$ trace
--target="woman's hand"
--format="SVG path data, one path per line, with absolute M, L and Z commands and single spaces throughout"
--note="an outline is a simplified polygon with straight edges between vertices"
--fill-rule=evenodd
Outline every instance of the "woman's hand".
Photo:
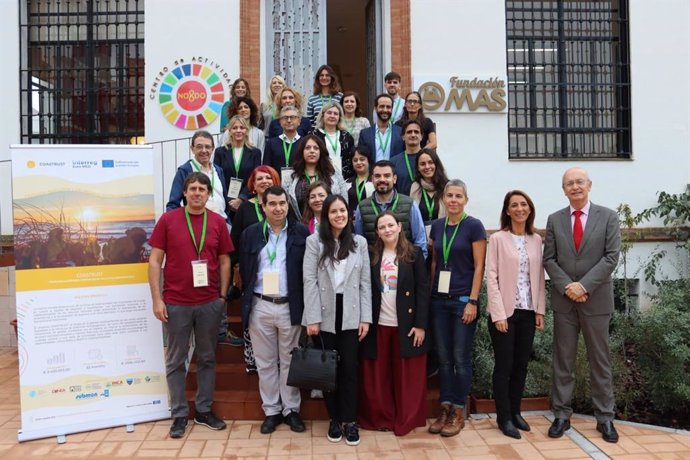
M 477 316 L 477 306 L 474 304 L 467 303 L 464 309 L 464 313 L 462 317 L 462 320 L 464 324 L 469 324 L 475 320 Z
M 359 333 L 358 338 L 360 342 L 365 338 L 368 332 L 369 328 L 369 323 L 361 323 L 359 324 L 358 335 Z
M 408 337 L 413 336 L 413 346 L 416 347 L 421 347 L 423 343 L 425 336 L 425 330 L 421 328 L 413 327 L 408 334 Z
M 507 320 L 499 320 L 495 322 L 494 321 L 494 325 L 499 332 L 503 333 L 507 333 L 508 331 L 508 324 Z
M 311 324 L 307 326 L 307 335 L 310 336 L 314 336 L 319 334 L 320 332 L 320 323 L 314 323 L 316 324 Z
M 240 198 L 236 198 L 234 199 L 230 199 L 228 202 L 229 206 L 233 211 L 237 211 L 243 200 Z
M 542 314 L 537 314 L 536 313 L 535 318 L 536 329 L 541 331 L 544 330 L 544 315 Z

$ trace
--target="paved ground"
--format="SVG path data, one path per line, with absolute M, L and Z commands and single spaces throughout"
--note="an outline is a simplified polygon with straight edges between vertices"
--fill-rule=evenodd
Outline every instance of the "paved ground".
M 551 414 L 547 412 L 534 412 L 523 414 L 533 428 L 520 441 L 505 437 L 498 431 L 492 414 L 483 415 L 470 420 L 460 435 L 449 439 L 431 435 L 421 428 L 403 437 L 397 438 L 391 433 L 361 431 L 361 444 L 354 448 L 343 443 L 332 444 L 326 440 L 327 421 L 308 422 L 306 433 L 292 433 L 285 424 L 270 436 L 259 433 L 260 421 L 244 421 L 228 422 L 228 430 L 215 432 L 203 427 L 191 426 L 185 439 L 175 440 L 167 438 L 170 420 L 136 425 L 134 433 L 126 433 L 123 427 L 69 435 L 65 444 L 60 445 L 52 438 L 18 444 L 15 438 L 20 424 L 20 408 L 18 396 L 17 350 L 0 348 L 0 455 L 1 459 L 58 458 L 156 458 L 160 459 L 183 458 L 226 459 L 239 458 L 304 459 L 435 459 L 542 459 L 588 458 L 663 459 L 690 459 L 690 433 L 643 425 L 615 422 L 621 438 L 618 444 L 605 443 L 596 431 L 593 419 L 585 416 L 573 416 L 573 427 L 562 439 L 552 440 L 547 435 Z

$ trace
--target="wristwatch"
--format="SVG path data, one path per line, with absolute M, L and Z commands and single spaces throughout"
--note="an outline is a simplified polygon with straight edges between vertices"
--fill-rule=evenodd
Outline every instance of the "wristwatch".
M 477 306 L 478 299 L 473 298 L 469 298 L 467 302 L 469 304 Z

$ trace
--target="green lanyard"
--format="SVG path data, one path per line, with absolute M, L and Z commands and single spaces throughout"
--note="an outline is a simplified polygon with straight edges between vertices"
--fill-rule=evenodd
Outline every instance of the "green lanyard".
M 433 198 L 430 198 L 425 190 L 422 189 L 422 195 L 424 199 L 426 208 L 428 213 L 428 218 L 429 220 L 433 219 L 433 213 L 435 206 L 436 203 Z
M 240 147 L 239 157 L 236 153 L 236 149 L 233 145 L 232 150 L 232 152 L 235 169 L 235 175 L 236 173 L 239 177 L 239 171 L 241 164 L 243 156 L 244 151 L 244 147 Z
M 447 241 L 446 231 L 448 223 L 448 217 L 446 217 L 444 225 L 442 244 L 442 248 L 444 261 L 444 264 L 447 268 L 451 247 L 456 237 L 460 227 L 467 215 L 464 211 L 455 229 L 452 235 L 451 239 L 449 243 Z
M 292 141 L 288 143 L 286 143 L 284 139 L 281 139 L 283 147 L 284 154 L 285 160 L 285 166 L 289 168 L 289 162 L 291 154 L 292 146 L 293 148 L 294 141 Z
M 390 208 L 391 212 L 395 213 L 400 195 L 396 193 L 396 196 Z M 376 204 L 374 197 L 372 197 L 371 202 L 372 208 L 376 216 L 378 216 L 380 212 L 377 205 Z
M 384 155 L 385 157 L 386 148 L 387 150 L 391 138 L 391 134 L 392 128 L 389 126 L 386 133 L 385 138 L 385 143 L 381 135 L 380 131 L 377 129 L 376 133 L 379 144 L 379 149 L 383 157 Z
M 270 251 L 269 246 L 270 239 L 267 232 L 268 223 L 264 220 L 263 227 L 263 232 L 266 239 L 267 240 L 266 249 L 270 264 L 272 267 L 276 257 L 278 244 L 282 230 L 277 236 L 276 241 L 273 247 L 273 252 Z
M 368 177 L 360 183 L 358 183 L 358 179 L 359 178 L 355 177 L 355 188 L 357 200 L 358 204 L 361 201 L 363 193 L 365 189 L 365 186 L 368 181 Z
M 320 97 L 321 105 L 322 108 L 324 104 L 325 106 L 325 102 L 330 102 L 334 96 L 330 95 L 324 97 L 321 93 Z
M 346 129 L 351 135 L 353 131 L 356 123 L 356 117 L 353 117 L 352 122 L 348 122 L 347 119 L 344 119 L 346 125 Z
M 258 222 L 263 222 L 264 218 L 262 212 L 261 214 L 260 208 L 258 204 L 258 198 L 255 198 L 254 205 L 256 215 Z
M 215 178 L 214 168 L 212 165 L 211 170 L 211 189 L 210 191 L 211 195 L 213 194 Z M 197 172 L 201 172 L 203 173 L 201 166 L 195 159 L 191 159 L 191 162 L 193 166 L 196 170 Z
M 203 249 L 205 241 L 207 226 L 207 211 L 208 210 L 204 209 L 202 229 L 200 243 L 198 246 L 196 239 L 192 226 L 188 211 L 186 207 L 184 209 L 187 224 L 190 235 L 193 243 L 198 255 L 198 259 L 200 259 L 200 255 Z
M 310 179 L 310 175 L 309 177 L 305 171 L 305 178 L 307 182 L 308 186 L 312 184 L 312 179 Z M 313 182 L 318 182 L 319 178 L 319 177 L 317 173 L 314 177 L 313 175 Z
M 413 181 L 415 180 L 415 176 L 414 172 L 411 167 L 411 165 L 409 159 L 409 154 L 406 152 L 404 152 L 404 156 L 406 165 L 410 180 Z
M 339 133 L 336 129 L 335 139 L 332 139 L 330 135 L 324 130 L 323 132 L 328 142 L 332 148 L 333 154 L 335 156 L 337 156 L 339 152 L 338 153 L 339 147 Z

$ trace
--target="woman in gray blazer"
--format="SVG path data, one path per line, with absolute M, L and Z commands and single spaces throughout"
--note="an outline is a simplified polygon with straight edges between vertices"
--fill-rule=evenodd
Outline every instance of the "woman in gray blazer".
M 338 350 L 339 358 L 337 373 L 337 390 L 323 393 L 330 420 L 327 437 L 330 442 L 338 442 L 345 436 L 347 445 L 357 446 L 360 441 L 356 423 L 358 388 L 358 346 L 367 334 L 372 318 L 371 287 L 368 249 L 366 239 L 352 232 L 346 199 L 339 195 L 330 195 L 323 204 L 321 221 L 318 232 L 308 237 L 303 265 L 304 294 L 305 306 L 302 323 L 307 327 L 307 335 L 313 336 L 318 348 L 322 342 L 325 348 Z

